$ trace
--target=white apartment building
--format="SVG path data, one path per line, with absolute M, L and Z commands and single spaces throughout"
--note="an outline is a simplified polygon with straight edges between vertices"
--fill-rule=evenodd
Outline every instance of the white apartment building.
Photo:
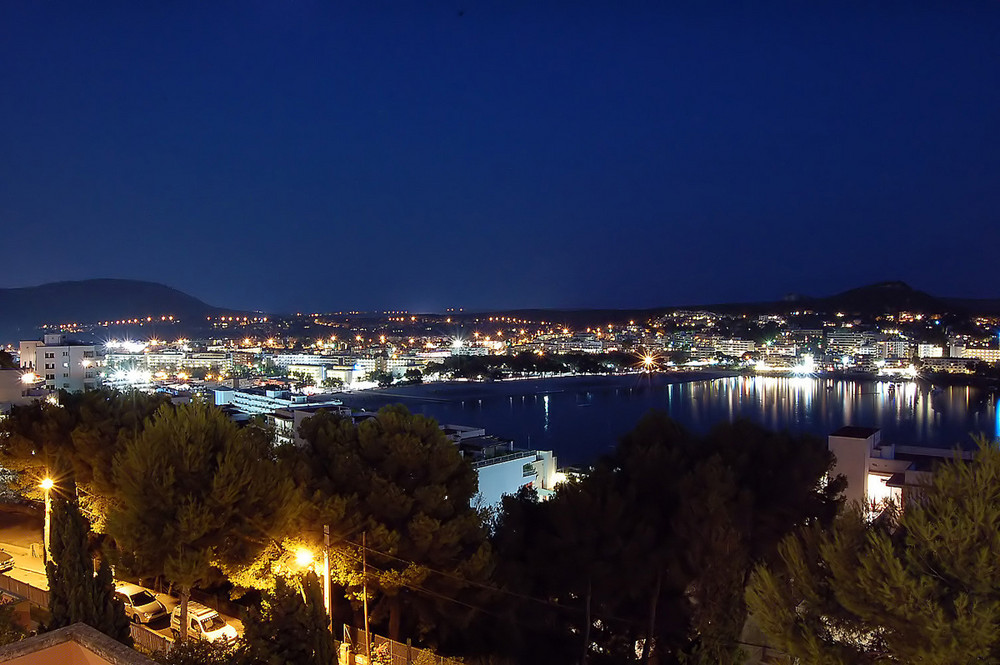
M 718 339 L 714 341 L 714 349 L 716 353 L 720 353 L 729 356 L 738 358 L 743 356 L 746 353 L 754 352 L 756 347 L 755 342 L 751 340 L 733 339 Z
M 313 407 L 338 407 L 342 405 L 341 400 L 315 399 L 303 394 L 292 393 L 288 390 L 272 387 L 268 388 L 236 389 L 232 388 L 221 388 L 214 391 L 216 406 L 231 406 L 242 412 L 252 415 L 262 415 L 271 414 L 277 410 L 308 406 Z
M 354 366 L 328 365 L 300 364 L 289 364 L 286 369 L 290 375 L 306 375 L 313 381 L 313 385 L 322 386 L 327 379 L 336 379 L 340 381 L 342 385 L 348 386 L 355 382 L 356 373 Z
M 942 346 L 930 344 L 922 343 L 917 346 L 917 353 L 919 358 L 940 358 L 944 357 L 944 349 Z
M 552 451 L 521 450 L 512 452 L 506 455 L 471 462 L 478 475 L 478 498 L 483 506 L 497 506 L 505 494 L 515 494 L 524 486 L 531 486 L 543 497 L 554 489 L 557 479 L 556 458 Z
M 107 367 L 115 369 L 132 369 L 153 372 L 162 371 L 171 372 L 188 371 L 200 369 L 228 372 L 233 368 L 232 354 L 224 352 L 188 352 L 176 350 L 163 350 L 159 351 L 135 352 L 108 352 L 104 357 L 104 363 Z
M 97 383 L 97 359 L 95 346 L 68 341 L 64 334 L 46 334 L 41 342 L 34 340 L 20 342 L 20 361 L 22 369 L 32 371 L 44 381 L 44 388 L 51 390 L 65 390 L 71 392 L 78 392 L 95 388 Z
M 832 329 L 826 332 L 826 352 L 835 355 L 846 354 L 854 354 L 858 348 L 864 346 L 868 340 L 864 331 L 850 327 L 841 327 Z
M 978 360 L 983 362 L 992 363 L 1000 362 L 1000 348 L 980 348 L 952 345 L 950 349 L 952 358 L 966 358 L 972 360 Z
M 349 364 L 343 356 L 337 356 L 310 354 L 283 354 L 269 354 L 265 356 L 265 360 L 269 360 L 279 367 L 286 368 L 290 365 L 332 365 L 336 366 Z
M 900 339 L 891 339 L 878 342 L 878 355 L 882 358 L 909 358 L 911 346 L 908 341 Z

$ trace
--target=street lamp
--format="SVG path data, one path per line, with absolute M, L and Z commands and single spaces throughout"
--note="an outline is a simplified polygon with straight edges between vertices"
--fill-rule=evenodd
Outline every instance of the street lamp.
M 50 546 L 51 514 L 51 499 L 50 490 L 54 487 L 54 482 L 50 477 L 46 477 L 41 481 L 40 486 L 45 491 L 45 508 L 43 538 L 43 562 L 47 564 L 50 554 L 49 550 Z
M 313 553 L 304 548 L 299 548 L 296 552 L 295 556 L 297 565 L 303 568 L 309 567 L 313 560 Z
M 329 552 L 329 527 L 324 525 L 324 550 L 322 575 L 323 581 L 323 598 L 324 606 L 331 624 L 332 630 L 332 619 L 330 599 L 330 575 Z M 301 568 L 308 569 L 313 568 L 314 558 L 314 553 L 303 547 L 295 551 L 295 563 Z M 321 571 L 314 571 L 319 574 Z

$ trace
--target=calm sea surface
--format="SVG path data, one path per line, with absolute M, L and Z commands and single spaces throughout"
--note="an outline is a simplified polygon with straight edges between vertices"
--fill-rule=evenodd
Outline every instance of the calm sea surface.
M 921 383 L 897 383 L 892 391 L 888 382 L 806 378 L 734 377 L 682 382 L 668 375 L 632 375 L 608 377 L 578 377 L 485 383 L 441 383 L 344 394 L 342 398 L 349 406 L 374 410 L 385 404 L 402 403 L 414 412 L 430 416 L 443 423 L 485 427 L 488 434 L 515 441 L 516 446 L 555 450 L 561 465 L 589 463 L 607 451 L 650 409 L 660 409 L 693 431 L 703 432 L 720 421 L 746 418 L 773 429 L 825 436 L 842 425 L 881 427 L 885 442 L 940 447 L 971 444 L 971 433 L 1000 438 L 1000 419 L 994 394 L 972 387 L 934 387 Z

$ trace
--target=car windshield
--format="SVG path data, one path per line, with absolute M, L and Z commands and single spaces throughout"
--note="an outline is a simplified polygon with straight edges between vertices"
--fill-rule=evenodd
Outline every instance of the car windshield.
M 221 629 L 226 625 L 220 616 L 216 615 L 205 619 L 202 621 L 204 632 L 209 632 Z
M 155 601 L 154 597 L 147 591 L 144 590 L 134 594 L 130 598 L 133 606 L 141 606 L 149 604 Z

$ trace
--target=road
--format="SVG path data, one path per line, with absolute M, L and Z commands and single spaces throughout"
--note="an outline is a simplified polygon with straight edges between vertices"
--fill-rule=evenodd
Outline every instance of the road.
M 14 561 L 14 568 L 6 573 L 11 578 L 43 590 L 48 590 L 48 583 L 42 556 L 44 518 L 41 511 L 33 512 L 23 510 L 19 507 L 13 510 L 5 510 L 6 506 L 0 506 L 0 549 L 11 555 Z M 152 623 L 148 628 L 166 637 L 170 637 L 169 614 L 178 603 L 179 599 L 164 593 L 153 593 L 166 609 L 168 615 Z M 220 613 L 224 620 L 235 627 L 241 636 L 243 633 L 243 624 L 239 619 Z
M 179 598 L 163 593 L 154 593 L 155 598 L 162 603 L 167 611 L 167 616 L 161 618 L 151 622 L 146 627 L 155 632 L 165 637 L 172 638 L 170 627 L 169 615 L 180 602 Z M 225 622 L 233 626 L 239 635 L 243 636 L 244 627 L 240 619 L 225 614 L 220 612 L 219 614 Z

